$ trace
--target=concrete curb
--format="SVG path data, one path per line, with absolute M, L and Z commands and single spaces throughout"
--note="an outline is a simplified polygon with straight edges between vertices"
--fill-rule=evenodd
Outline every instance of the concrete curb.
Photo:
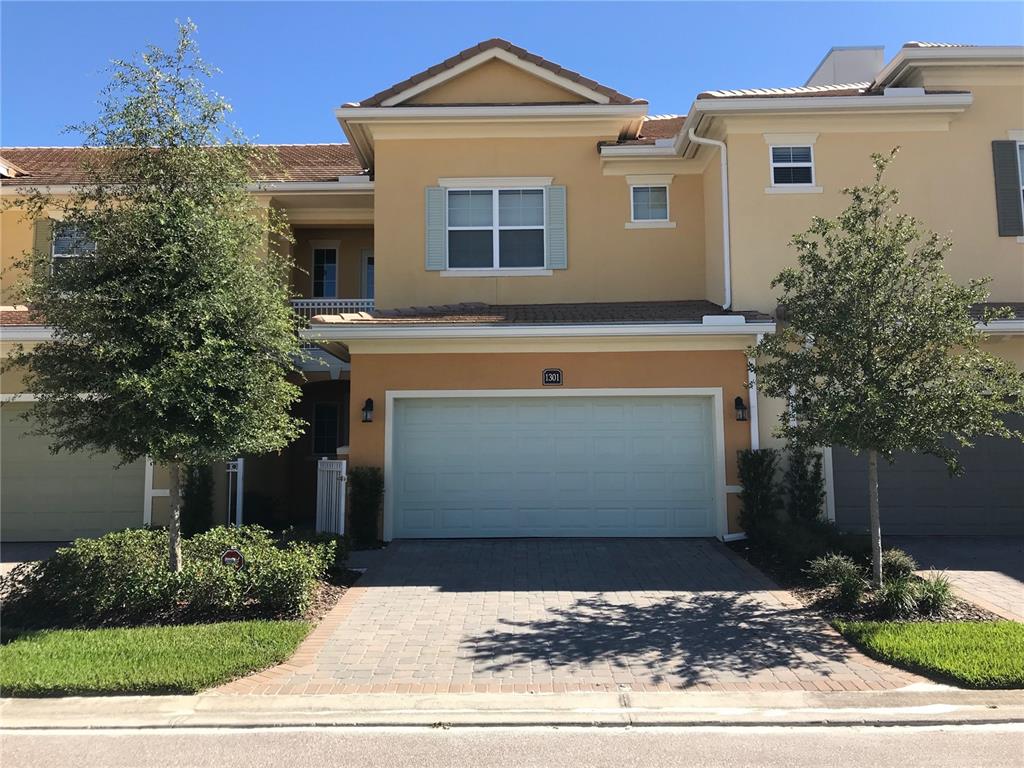
M 0 699 L 0 730 L 228 728 L 386 726 L 392 727 L 525 726 L 699 726 L 946 725 L 1024 722 L 1024 691 L 966 691 L 942 686 L 924 685 L 901 690 L 855 693 L 719 693 L 711 692 L 643 693 L 400 695 L 382 694 L 268 696 L 203 694 L 196 696 L 126 697 L 74 697 L 58 699 Z

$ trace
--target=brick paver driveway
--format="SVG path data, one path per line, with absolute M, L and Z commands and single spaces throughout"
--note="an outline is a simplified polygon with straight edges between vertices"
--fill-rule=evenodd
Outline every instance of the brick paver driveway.
M 945 571 L 957 591 L 966 599 L 1007 619 L 1024 622 L 1024 537 L 890 537 L 886 538 L 886 546 L 898 547 L 912 554 L 922 568 Z
M 799 610 L 795 600 L 717 542 L 709 540 L 670 540 L 523 539 L 519 540 L 397 541 L 317 628 L 288 663 L 221 688 L 225 692 L 295 693 L 656 691 L 695 687 L 720 690 L 861 690 L 899 687 L 917 679 L 862 656 L 819 619 Z

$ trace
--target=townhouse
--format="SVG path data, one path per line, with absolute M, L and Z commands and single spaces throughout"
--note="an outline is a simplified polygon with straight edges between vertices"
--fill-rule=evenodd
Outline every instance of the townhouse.
M 787 241 L 816 215 L 834 215 L 846 204 L 840 190 L 871 178 L 870 153 L 903 147 L 887 181 L 901 188 L 905 208 L 956 243 L 946 266 L 956 279 L 992 276 L 992 302 L 1013 307 L 1016 317 L 985 328 L 990 349 L 1024 367 L 1024 49 L 908 43 L 886 64 L 881 48 L 832 49 L 803 87 L 701 92 L 685 115 L 649 115 L 646 103 L 496 38 L 481 43 L 379 93 L 334 111 L 348 144 L 276 146 L 281 171 L 252 185 L 254 196 L 285 211 L 293 228 L 295 310 L 309 321 L 302 337 L 318 354 L 294 373 L 304 390 L 297 412 L 311 424 L 307 434 L 279 455 L 253 457 L 217 471 L 216 517 L 313 526 L 321 458 L 382 467 L 386 483 L 382 538 L 544 536 L 739 536 L 737 451 L 773 445 L 780 405 L 758 395 L 745 350 L 777 323 L 771 279 L 795 259 Z M 162 469 L 143 462 L 113 471 L 110 457 L 50 456 L 17 417 L 32 400 L 13 371 L 2 379 L 2 540 L 57 540 L 166 519 Z M 891 533 L 1024 533 L 1024 445 L 984 439 L 965 454 L 966 477 L 950 480 L 940 462 L 910 455 L 883 473 L 886 526 Z M 0 191 L 7 196 L 40 185 L 58 193 L 80 180 L 81 149 L 0 148 Z M 846 528 L 863 526 L 866 497 L 863 461 L 838 445 L 826 449 L 827 515 Z M 28 223 L 3 212 L 3 260 L 35 246 L 64 257 L 61 222 Z M 45 339 L 50 331 L 24 307 L 7 306 L 1 314 L 4 347 Z

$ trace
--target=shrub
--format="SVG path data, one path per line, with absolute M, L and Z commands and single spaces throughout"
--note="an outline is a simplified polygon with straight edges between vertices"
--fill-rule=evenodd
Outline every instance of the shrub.
M 915 559 L 903 550 L 893 548 L 884 551 L 882 555 L 882 564 L 883 580 L 909 579 L 917 569 L 918 565 Z
M 314 532 L 310 530 L 290 527 L 281 533 L 281 542 L 288 543 L 293 541 L 310 543 L 315 545 L 332 544 L 334 548 L 334 557 L 328 565 L 328 571 L 335 574 L 342 574 L 346 569 L 349 554 L 352 548 L 351 537 L 324 532 Z
M 751 539 L 764 538 L 778 522 L 777 512 L 782 508 L 782 495 L 776 478 L 778 467 L 778 452 L 773 449 L 741 450 L 738 456 L 739 479 L 743 489 L 740 494 L 741 507 L 740 520 L 743 529 Z
M 932 572 L 918 584 L 918 608 L 923 614 L 932 616 L 940 614 L 947 610 L 953 603 L 953 595 L 950 582 L 944 573 L 936 573 Z
M 379 540 L 379 519 L 384 490 L 384 481 L 382 469 L 375 467 L 352 467 L 348 476 L 351 511 L 350 518 L 354 542 L 357 547 L 366 548 L 375 546 Z
M 786 499 L 786 509 L 790 519 L 794 521 L 813 521 L 819 519 L 825 496 L 825 487 L 821 454 L 795 444 L 789 451 L 789 461 L 784 476 L 784 484 Z
M 279 541 L 260 526 L 219 527 L 183 540 L 183 570 L 176 574 L 167 569 L 166 532 L 155 530 L 125 530 L 94 539 L 81 539 L 58 551 L 49 560 L 21 565 L 0 583 L 0 597 L 4 602 L 4 623 L 12 627 L 99 626 L 184 622 L 220 618 L 241 618 L 300 614 L 309 606 L 317 583 L 336 559 L 336 542 Z M 245 567 L 237 569 L 220 564 L 224 549 L 238 548 L 245 558 Z
M 913 617 L 918 609 L 918 581 L 912 577 L 895 578 L 884 581 L 882 587 L 875 592 L 875 599 L 878 610 L 884 618 L 895 619 L 904 619 Z
M 860 602 L 866 589 L 867 583 L 860 568 L 851 557 L 841 554 L 830 553 L 812 560 L 806 570 L 810 579 L 819 586 L 827 588 L 838 604 L 845 609 L 854 609 Z
M 812 559 L 831 553 L 847 555 L 859 563 L 870 550 L 867 537 L 841 532 L 831 521 L 818 519 L 800 522 L 780 521 L 765 530 L 754 543 L 780 566 L 794 575 L 807 575 L 805 570 Z

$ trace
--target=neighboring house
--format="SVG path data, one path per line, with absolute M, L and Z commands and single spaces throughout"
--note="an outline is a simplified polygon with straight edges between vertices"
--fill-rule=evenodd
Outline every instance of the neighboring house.
M 647 104 L 500 40 L 491 39 L 335 114 L 351 144 L 277 147 L 283 173 L 254 187 L 253 193 L 286 211 L 294 229 L 296 310 L 312 321 L 303 336 L 329 354 L 308 368 L 298 412 L 312 424 L 308 434 L 279 455 L 247 459 L 245 514 L 279 522 L 312 523 L 317 458 L 338 456 L 386 471 L 383 538 L 541 536 L 739 536 L 736 457 L 740 449 L 777 444 L 771 435 L 781 405 L 748 391 L 746 348 L 775 328 L 772 277 L 796 259 L 787 241 L 816 215 L 834 215 L 845 205 L 840 188 L 870 179 L 869 153 L 903 147 L 887 181 L 901 188 L 906 208 L 956 243 L 946 266 L 957 280 L 991 274 L 993 302 L 1014 305 L 1018 317 L 988 327 L 990 349 L 1024 367 L 1024 49 L 908 44 L 886 65 L 878 48 L 833 49 L 804 87 L 702 92 L 685 116 L 647 116 Z M 3 539 L 49 539 L 163 518 L 159 473 L 137 465 L 109 473 L 110 460 L 46 456 L 40 442 L 17 441 L 15 428 L 3 429 Z M 950 480 L 938 461 L 912 457 L 883 472 L 885 528 L 892 533 L 1024 533 L 1024 449 L 1019 442 L 988 440 L 966 454 L 967 477 Z M 4 195 L 29 186 L 74 184 L 79 149 L 1 149 Z M 863 526 L 866 497 L 862 461 L 839 448 L 827 451 L 828 516 L 847 528 Z M 61 258 L 59 231 L 32 230 L 4 213 L 3 260 L 45 239 Z M 7 311 L 3 344 L 46 334 L 22 312 Z M 5 379 L 4 426 L 30 396 Z M 226 515 L 224 487 L 218 489 L 218 510 Z

